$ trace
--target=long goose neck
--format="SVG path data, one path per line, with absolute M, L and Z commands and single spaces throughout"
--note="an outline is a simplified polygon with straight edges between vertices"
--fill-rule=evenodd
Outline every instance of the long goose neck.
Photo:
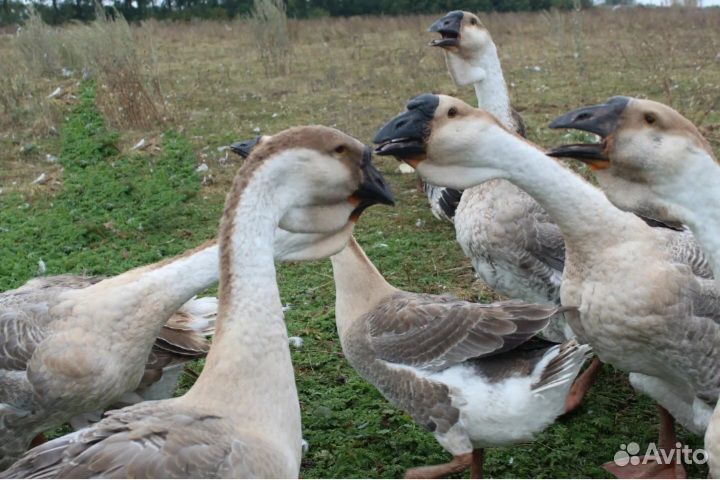
M 476 94 L 479 107 L 491 113 L 497 117 L 505 127 L 512 130 L 516 127 L 513 119 L 509 96 L 500 61 L 495 44 L 491 42 L 486 48 L 480 57 L 479 62 L 486 73 L 484 79 L 477 81 L 473 84 Z
M 671 202 L 669 209 L 674 215 L 688 225 L 704 250 L 710 257 L 716 282 L 720 282 L 720 192 L 717 187 L 720 183 L 720 167 L 713 155 L 703 150 L 697 149 L 689 158 L 683 159 L 685 169 L 676 177 L 668 180 L 668 184 L 662 186 L 656 194 L 667 199 Z
M 203 405 L 213 405 L 233 421 L 237 428 L 256 430 L 266 436 L 289 446 L 299 467 L 301 441 L 300 430 L 300 412 L 277 282 L 273 254 L 273 244 L 276 228 L 282 213 L 292 201 L 292 196 L 280 188 L 273 188 L 278 176 L 272 170 L 271 165 L 260 165 L 254 169 L 250 168 L 236 178 L 227 199 L 220 229 L 220 301 L 214 340 L 202 374 L 187 395 L 187 399 Z
M 490 41 L 481 50 L 469 52 L 466 56 L 451 52 L 446 53 L 446 64 L 455 83 L 461 86 L 472 84 L 475 90 L 479 107 L 495 115 L 510 131 L 515 129 L 514 121 L 512 117 L 509 95 L 504 77 L 500 60 L 494 42 Z
M 382 299 L 396 291 L 394 287 L 389 284 L 366 255 L 355 239 L 351 238 L 346 248 L 331 258 L 336 289 L 336 301 L 335 312 L 338 331 L 341 338 L 352 321 L 370 310 Z
M 509 165 L 513 168 L 504 168 L 496 176 L 506 178 L 532 196 L 548 213 L 559 226 L 569 250 L 592 252 L 631 234 L 642 222 L 633 215 L 622 211 L 613 206 L 602 192 L 546 155 L 535 146 L 497 126 L 484 137 L 490 141 L 477 141 L 476 155 L 480 155 L 484 158 L 501 158 L 505 165 Z
M 134 314 L 125 315 L 123 322 L 118 322 L 117 315 L 93 316 L 93 322 L 88 328 L 107 333 L 121 328 L 125 340 L 132 343 L 147 344 L 148 350 L 152 343 L 147 340 L 156 337 L 162 326 L 172 314 L 195 295 L 216 283 L 218 279 L 218 247 L 214 240 L 180 256 L 151 265 L 138 268 L 99 283 L 83 291 L 83 295 L 90 296 L 89 304 L 102 301 L 105 307 L 128 312 L 142 312 L 142 315 Z M 113 301 L 119 305 L 112 305 Z

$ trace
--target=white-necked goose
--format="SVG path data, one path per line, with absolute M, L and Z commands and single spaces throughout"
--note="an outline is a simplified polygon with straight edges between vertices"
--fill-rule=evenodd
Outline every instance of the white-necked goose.
M 588 347 L 578 345 L 574 339 L 560 345 L 538 339 L 527 341 L 544 328 L 557 309 L 554 305 L 542 305 L 511 301 L 483 305 L 445 296 L 405 292 L 390 285 L 377 270 L 353 238 L 347 247 L 332 258 L 336 292 L 336 322 L 344 354 L 348 361 L 363 378 L 374 385 L 391 402 L 408 413 L 420 425 L 431 431 L 444 449 L 453 455 L 453 460 L 446 464 L 409 469 L 406 478 L 439 478 L 471 468 L 472 478 L 480 478 L 483 472 L 483 449 L 529 441 L 565 411 L 565 400 L 572 383 L 583 363 Z
M 496 179 L 465 190 L 455 213 L 454 223 L 458 243 L 471 261 L 479 278 L 500 294 L 527 301 L 558 304 L 560 283 L 565 255 L 562 235 L 552 220 L 533 198 L 505 179 Z M 479 107 L 495 115 L 507 129 L 524 132 L 524 127 L 512 107 L 496 46 L 489 32 L 475 14 L 462 11 L 452 11 L 432 24 L 428 31 L 440 34 L 442 38 L 433 40 L 430 45 L 442 48 L 448 69 L 455 83 L 460 86 L 474 85 Z M 554 341 L 561 341 L 569 337 L 562 316 L 558 316 L 549 326 L 543 336 Z
M 0 468 L 5 468 L 26 451 L 32 439 L 43 431 L 69 421 L 76 427 L 86 426 L 90 418 L 98 418 L 98 412 L 110 406 L 166 396 L 173 389 L 169 378 L 147 391 L 164 363 L 169 364 L 168 350 L 182 353 L 183 345 L 178 345 L 177 325 L 182 322 L 174 313 L 196 294 L 218 281 L 218 246 L 212 241 L 177 257 L 134 269 L 112 278 L 57 277 L 32 280 L 20 288 L 0 295 L 0 416 Z M 281 226 L 274 238 L 274 252 L 278 260 L 294 260 L 307 257 L 306 248 L 316 248 L 319 243 L 330 249 L 338 237 L 318 238 L 316 234 L 301 234 L 308 225 L 317 225 L 317 231 L 331 231 L 357 207 L 357 200 L 336 205 L 290 209 L 279 222 Z M 204 315 L 207 305 L 205 300 L 187 304 L 179 314 L 194 313 Z M 194 341 L 196 334 L 185 331 L 185 342 Z M 202 318 L 196 318 L 195 324 L 201 329 Z M 207 352 L 207 345 L 202 345 L 201 354 Z M 138 388 L 140 396 L 131 393 Z
M 688 225 L 711 259 L 715 278 L 720 278 L 720 197 L 717 188 L 720 183 L 720 167 L 711 146 L 691 122 L 669 106 L 654 101 L 625 97 L 613 97 L 603 104 L 577 109 L 554 120 L 550 127 L 579 129 L 601 136 L 601 143 L 567 145 L 554 149 L 550 154 L 577 159 L 589 164 L 609 199 L 621 209 L 645 212 L 649 216 L 666 221 L 678 221 Z M 716 407 L 705 436 L 705 449 L 709 455 L 710 478 L 720 478 L 720 409 Z
M 578 307 L 565 315 L 579 341 L 590 344 L 599 358 L 639 377 L 647 391 L 689 429 L 696 432 L 704 431 L 720 390 L 720 331 L 715 319 L 720 316 L 720 304 L 713 280 L 696 275 L 686 254 L 673 248 L 676 231 L 651 228 L 635 215 L 619 210 L 611 204 L 602 192 L 556 162 L 536 146 L 508 131 L 490 114 L 451 97 L 427 94 L 411 100 L 407 111 L 389 122 L 377 135 L 378 153 L 394 155 L 414 166 L 423 177 L 436 184 L 465 188 L 496 178 L 510 180 L 533 196 L 559 225 L 565 239 L 567 255 L 561 288 L 562 305 Z M 649 475 L 663 474 L 682 475 L 681 466 L 655 464 L 651 462 L 639 468 Z M 674 450 L 674 431 L 662 428 L 660 447 Z M 662 409 L 665 420 L 670 415 Z
M 565 254 L 564 242 L 560 230 L 547 213 L 531 196 L 510 182 L 503 179 L 495 179 L 465 190 L 454 213 L 454 223 L 457 241 L 472 264 L 479 278 L 501 295 L 526 301 L 559 304 L 559 293 Z M 442 38 L 431 41 L 430 45 L 442 49 L 450 75 L 458 86 L 474 85 L 478 107 L 495 115 L 504 126 L 524 137 L 525 126 L 520 114 L 511 107 L 509 95 L 497 49 L 488 30 L 474 13 L 463 11 L 452 11 L 432 24 L 428 31 L 440 34 Z M 599 372 L 600 362 L 595 358 L 573 388 L 573 394 L 569 399 L 571 411 L 577 408 Z M 540 335 L 552 341 L 559 342 L 572 337 L 562 314 L 557 314 Z M 435 187 L 436 190 L 459 191 L 445 187 Z
M 358 198 L 368 204 L 391 201 L 391 196 L 379 173 L 371 165 L 369 148 L 350 136 L 331 128 L 315 126 L 291 129 L 278 134 L 254 152 L 242 166 L 227 197 L 219 234 L 220 281 L 218 314 L 215 337 L 202 374 L 185 396 L 166 400 L 145 402 L 112 412 L 95 425 L 36 447 L 1 475 L 12 477 L 118 477 L 122 478 L 165 477 L 297 477 L 301 455 L 300 414 L 286 332 L 275 274 L 273 242 L 283 215 L 292 208 L 334 206 Z M 351 235 L 354 219 L 344 216 L 335 232 L 314 232 L 311 224 L 304 224 L 305 234 L 317 239 L 339 237 L 340 241 L 305 243 L 295 259 L 318 258 L 335 253 Z

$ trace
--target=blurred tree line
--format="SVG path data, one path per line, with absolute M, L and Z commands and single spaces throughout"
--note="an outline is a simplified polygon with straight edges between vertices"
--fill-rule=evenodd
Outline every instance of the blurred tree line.
M 552 9 L 572 9 L 577 4 L 584 8 L 592 5 L 592 0 L 285 0 L 288 17 L 299 18 L 312 18 L 328 16 L 377 15 L 397 15 L 419 13 L 438 13 L 459 9 L 477 12 L 488 11 L 532 11 Z M 128 21 L 137 21 L 152 17 L 160 19 L 188 20 L 193 18 L 212 19 L 226 19 L 249 14 L 254 0 L 114 0 L 114 7 L 125 16 Z M 0 25 L 5 24 L 21 23 L 26 13 L 28 5 L 33 5 L 40 13 L 45 21 L 52 24 L 58 24 L 72 20 L 88 21 L 94 18 L 95 10 L 93 0 L 46 0 L 36 1 L 0 0 L 2 4 L 0 11 Z M 109 6 L 106 0 L 103 5 Z

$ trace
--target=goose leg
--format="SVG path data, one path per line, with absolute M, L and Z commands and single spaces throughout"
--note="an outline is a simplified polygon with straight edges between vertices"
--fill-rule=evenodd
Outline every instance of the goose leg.
M 635 460 L 624 466 L 620 466 L 614 461 L 606 463 L 601 467 L 618 478 L 635 478 L 686 479 L 686 473 L 682 461 L 677 462 L 682 452 L 676 448 L 677 438 L 675 432 L 674 419 L 666 409 L 659 405 L 657 407 L 660 418 L 659 438 L 657 447 L 659 456 L 668 456 L 670 460 L 666 463 L 654 456 L 650 457 L 631 457 Z
M 595 356 L 586 370 L 575 380 L 565 400 L 564 414 L 567 414 L 577 409 L 580 405 L 585 395 L 596 379 L 602 366 L 602 362 Z
M 473 452 L 456 456 L 448 463 L 422 467 L 413 468 L 406 470 L 404 478 L 409 479 L 421 479 L 444 478 L 452 474 L 460 473 L 468 469 L 473 463 L 474 457 Z
M 471 473 L 470 479 L 479 479 L 483 478 L 484 456 L 484 449 L 481 448 L 473 450 L 472 454 Z

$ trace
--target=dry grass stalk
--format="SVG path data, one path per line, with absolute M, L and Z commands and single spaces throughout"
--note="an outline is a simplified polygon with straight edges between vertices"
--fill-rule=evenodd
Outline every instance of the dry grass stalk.
M 163 97 L 156 72 L 151 71 L 153 67 L 152 48 L 149 39 L 145 39 L 141 42 L 136 41 L 133 30 L 119 12 L 114 11 L 114 18 L 107 15 L 99 4 L 96 9 L 97 19 L 90 24 L 69 29 L 68 34 L 76 51 L 81 55 L 84 61 L 85 74 L 96 76 L 99 83 L 98 96 L 98 104 L 111 122 L 119 126 L 139 128 L 149 127 L 162 121 L 165 111 Z
M 287 16 L 283 0 L 255 0 L 249 20 L 260 60 L 264 68 L 266 76 L 289 73 L 290 67 L 291 42 Z
M 28 10 L 28 19 L 18 31 L 15 40 L 16 48 L 21 55 L 26 67 L 37 75 L 42 76 L 50 76 L 59 74 L 63 69 L 71 68 L 78 60 L 71 47 L 67 45 L 64 31 L 46 24 L 42 19 L 40 14 L 31 6 Z
M 96 21 L 85 25 L 76 24 L 63 28 L 56 28 L 45 24 L 37 13 L 31 9 L 28 20 L 19 31 L 14 42 L 16 49 L 23 61 L 25 74 L 37 81 L 50 79 L 56 84 L 59 77 L 75 76 L 96 77 L 99 83 L 98 103 L 110 121 L 120 127 L 144 128 L 160 123 L 166 114 L 164 102 L 152 53 L 152 43 L 149 37 L 137 42 L 133 30 L 121 15 L 115 11 L 113 16 L 108 16 L 101 4 L 96 4 Z M 3 92 L 1 101 L 5 109 L 14 108 L 9 93 Z M 17 78 L 10 93 L 16 97 L 22 83 Z

